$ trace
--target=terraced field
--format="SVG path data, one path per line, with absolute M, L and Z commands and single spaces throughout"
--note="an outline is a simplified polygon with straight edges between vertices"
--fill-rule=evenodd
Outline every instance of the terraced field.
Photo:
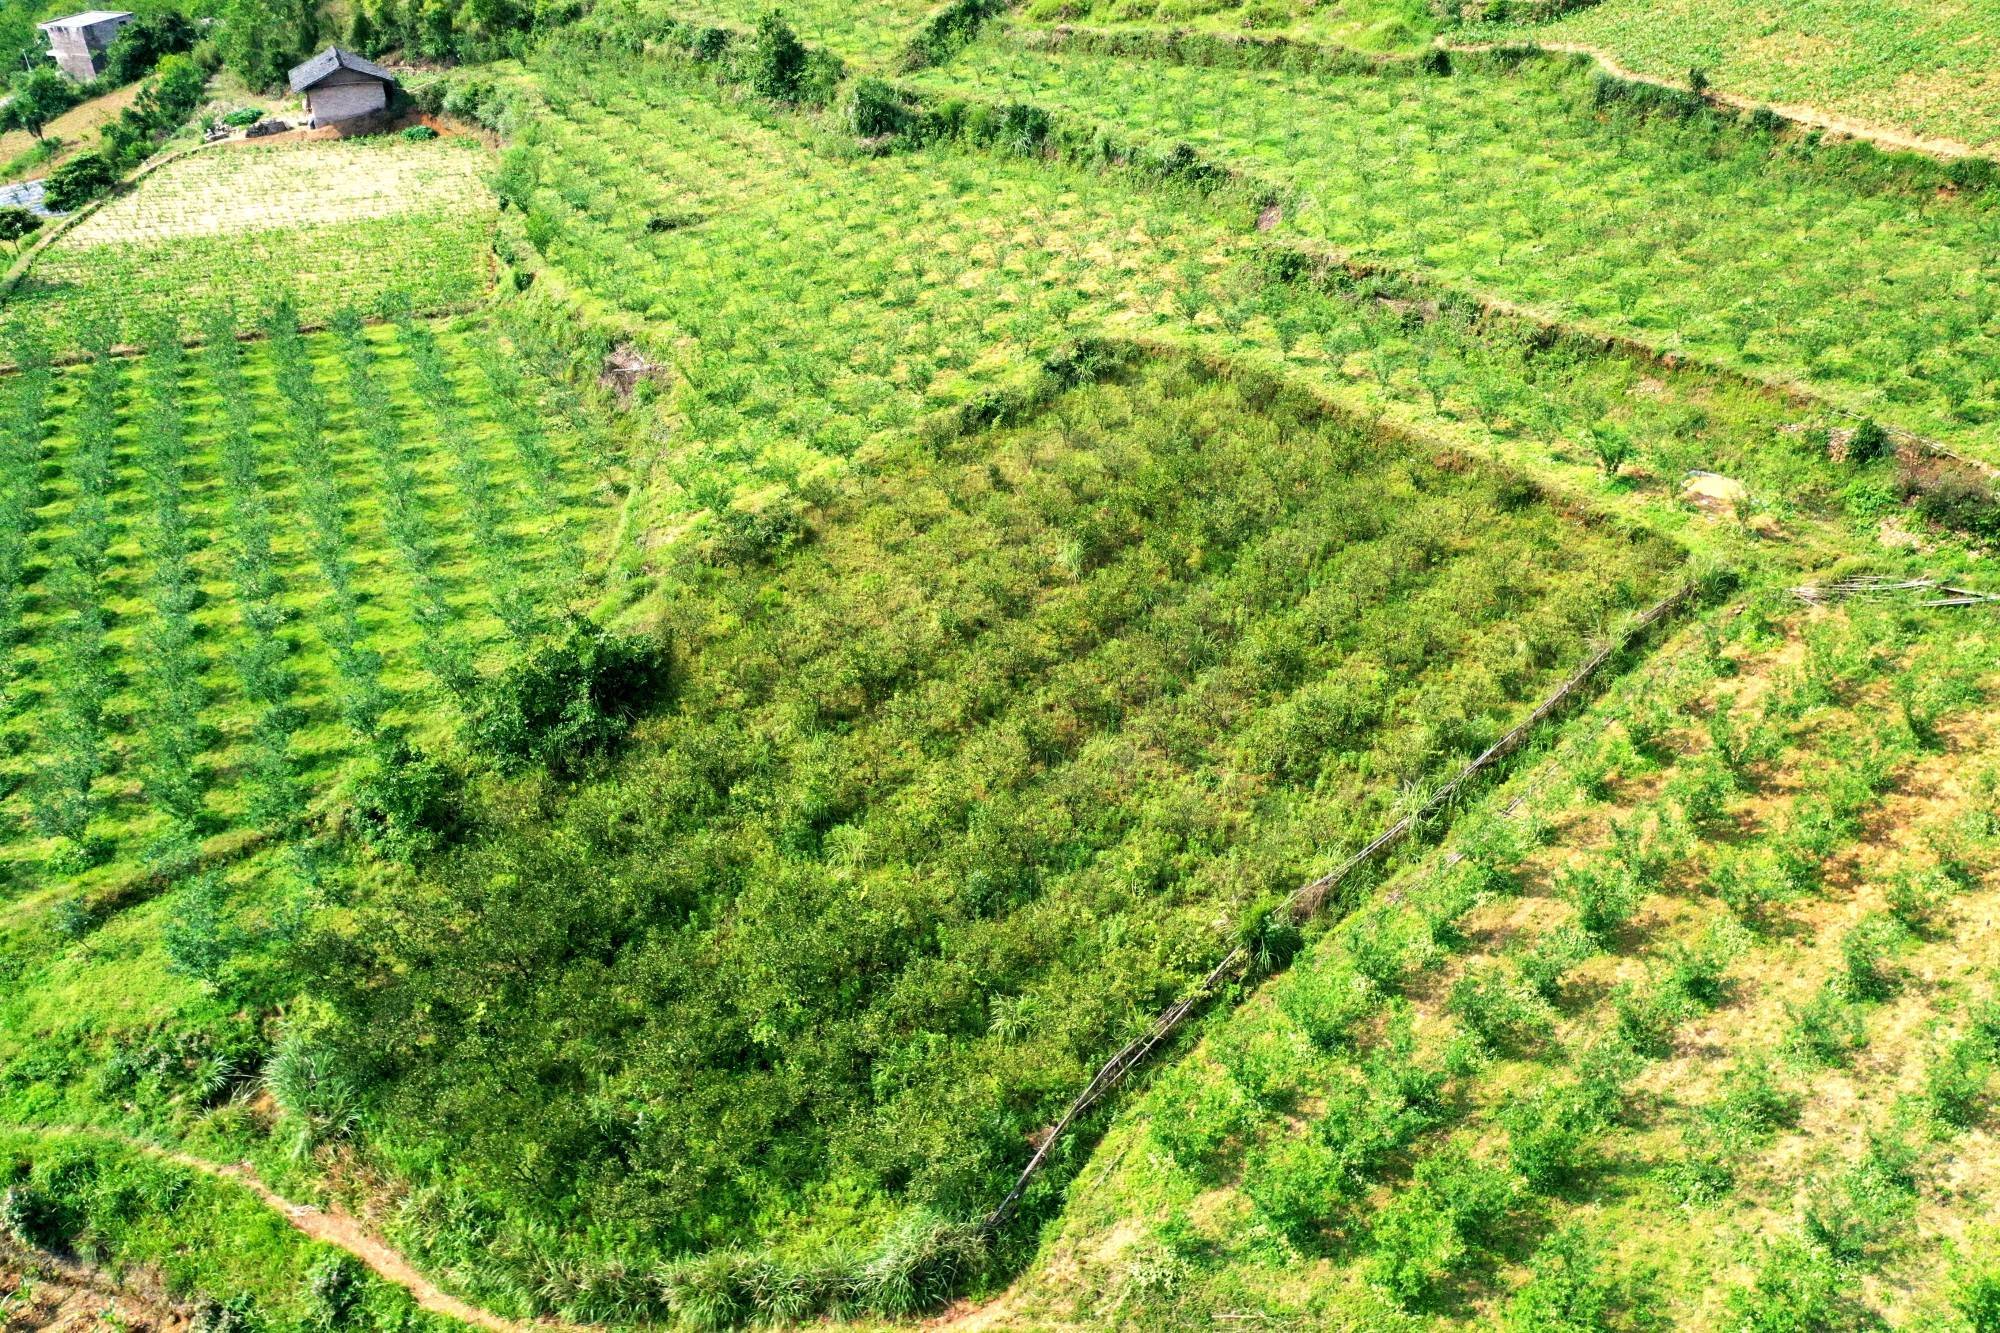
M 1341 0 L 1332 4 L 1298 3 L 1294 0 L 1031 0 L 1020 13 L 1030 23 L 1053 25 L 1071 24 L 1114 29 L 1167 29 L 1225 36 L 1254 34 L 1343 47 L 1362 52 L 1408 51 L 1420 48 L 1439 28 L 1429 5 L 1401 0 Z
M 1644 1312 L 1683 1327 L 1861 1328 L 1874 1319 L 1976 1328 L 1995 1238 L 1958 1220 L 1984 1214 L 2000 1181 L 1985 1109 L 2000 1038 L 1997 958 L 1983 935 L 1999 889 L 1989 618 L 1869 608 L 1798 614 L 1768 603 L 1704 642 L 1688 635 L 1570 733 L 1558 752 L 1468 817 L 1452 846 L 1412 867 L 1160 1080 L 1099 1148 L 1105 1171 L 1080 1192 L 1017 1312 L 1119 1327 L 1193 1327 L 1247 1306 L 1277 1317 L 1385 1328 L 1425 1315 L 1439 1325 L 1534 1327 L 1577 1317 L 1611 1328 Z
M 1173 317 L 1174 285 L 1200 290 L 1234 245 L 1218 228 L 1186 227 L 1173 200 L 1132 203 L 1112 183 L 1060 177 L 971 155 L 939 170 L 929 161 L 829 157 L 828 142 L 772 117 L 699 99 L 661 110 L 658 80 L 674 73 L 641 65 L 595 72 L 585 89 L 552 68 L 542 75 L 565 112 L 540 129 L 540 188 L 527 224 L 554 268 L 600 301 L 643 322 L 656 346 L 676 348 L 675 408 L 690 420 L 693 452 L 675 464 L 647 527 L 672 533 L 690 508 L 720 510 L 775 483 L 800 491 L 823 487 L 879 443 L 912 429 L 924 415 L 964 406 L 1005 388 L 1072 327 L 1143 331 Z M 1147 235 L 1148 251 L 1120 253 L 1122 238 Z
M 361 220 L 420 214 L 485 213 L 493 202 L 481 179 L 489 164 L 474 140 L 462 138 L 420 143 L 384 138 L 295 143 L 231 145 L 186 157 L 159 169 L 145 189 L 107 203 L 67 232 L 67 241 L 82 249 L 121 244 L 152 245 L 184 238 L 291 228 L 318 229 Z
M 1406 785 L 1496 736 L 1595 631 L 1670 587 L 1677 552 L 1609 525 L 1563 519 L 1503 471 L 1361 430 L 1247 384 L 1167 361 L 1071 390 L 1018 427 L 928 443 L 906 436 L 796 534 L 768 507 L 709 554 L 685 543 L 659 576 L 682 661 L 678 698 L 641 755 L 589 787 L 558 834 L 531 817 L 445 864 L 418 890 L 360 896 L 361 914 L 321 983 L 342 1017 L 321 1040 L 380 1069 L 390 1099 L 382 1150 L 414 1162 L 440 1141 L 464 1145 L 425 1171 L 425 1187 L 460 1194 L 507 1159 L 548 1161 L 544 1190 L 577 1199 L 573 1235 L 613 1230 L 660 1206 L 687 1238 L 750 1226 L 764 1199 L 796 1200 L 760 1239 L 810 1284 L 846 1244 L 880 1249 L 917 1205 L 960 1217 L 1003 1184 L 1015 1148 L 1110 1034 L 1204 966 L 1246 904 L 1320 863 L 1326 847 L 1358 844 Z M 665 1095 L 617 1162 L 580 1147 L 553 1154 L 561 1123 L 536 1121 L 525 1070 L 506 1054 L 587 1040 L 565 1016 L 506 1012 L 478 958 L 529 913 L 550 941 L 629 932 L 571 984 L 577 1019 L 657 966 L 661 947 L 706 960 L 636 1027 L 589 1038 L 606 1058 L 590 1096 L 618 1106 Z M 499 1246 L 589 1273 L 602 1252 L 501 1226 Z M 576 1310 L 661 1299 L 635 1280 L 579 1283 Z M 460 1139 L 469 1107 L 505 1104 L 513 1130 Z M 413 1221 L 410 1240 L 450 1265 L 467 1262 L 450 1237 Z M 870 1206 L 832 1203 L 855 1180 L 909 1182 Z M 754 1091 L 722 1075 L 761 1046 L 774 1064 Z M 658 896 L 610 895 L 584 886 L 636 882 L 646 866 Z M 767 757 L 734 775 L 702 763 L 751 753 Z M 790 886 L 777 897 L 735 887 L 745 874 Z M 694 1265 L 664 1290 L 698 1290 L 708 1269 Z M 700 861 L 677 860 L 671 848 L 699 835 Z M 699 1048 L 664 1041 L 674 1031 L 703 1033 Z M 702 573 L 719 556 L 741 571 Z
M 782 17 L 807 46 L 864 66 L 879 67 L 893 64 L 906 50 L 925 20 L 939 5 L 928 0 L 805 0 L 781 7 Z M 773 10 L 752 0 L 703 0 L 698 4 L 663 4 L 658 0 L 621 0 L 598 11 L 592 23 L 610 27 L 623 21 L 669 19 L 697 25 L 717 25 L 737 29 L 752 29 Z
M 1844 405 L 1923 431 L 1976 443 L 1991 460 L 2000 381 L 1992 290 L 1973 278 L 1990 246 L 1990 209 L 1983 194 L 1960 199 L 1931 181 L 1899 186 L 1893 174 L 1854 155 L 1805 161 L 1754 132 L 1594 106 L 1590 80 L 1578 70 L 1531 61 L 1502 76 L 1475 74 L 1443 79 L 1312 75 L 1180 66 L 1081 54 L 1032 52 L 995 38 L 913 82 L 932 93 L 1032 103 L 1167 149 L 1179 142 L 1268 182 L 1288 197 L 1286 227 L 1360 256 L 1394 263 L 1560 316 L 1626 332 L 1668 352 L 1701 355 L 1754 373 L 1810 383 Z M 1532 193 L 1505 185 L 1532 179 Z
M 1269 359 L 1361 412 L 1389 414 L 1520 463 L 1555 469 L 1602 503 L 1642 505 L 1670 527 L 1686 524 L 1679 479 L 1691 468 L 1725 472 L 1751 486 L 1742 521 L 1760 514 L 1790 526 L 1832 519 L 1859 494 L 1824 464 L 1827 432 L 1853 428 L 1842 417 L 1779 402 L 1724 377 L 1642 363 L 1581 341 L 1558 361 L 1535 356 L 1527 323 L 1510 328 L 1459 309 L 1418 320 L 1394 284 L 1282 280 L 1272 270 L 1292 253 L 1251 229 L 1260 205 L 1254 194 L 1122 182 L 1085 168 L 1017 159 L 1004 117 L 966 135 L 990 146 L 940 146 L 924 154 L 855 159 L 840 142 L 754 110 L 693 104 L 669 115 L 648 103 L 684 75 L 657 65 L 599 65 L 585 90 L 554 69 L 540 74 L 563 110 L 537 128 L 539 189 L 528 222 L 552 265 L 569 281 L 648 328 L 682 371 L 669 402 L 695 423 L 690 454 L 668 469 L 647 529 L 676 533 L 691 516 L 774 486 L 805 491 L 847 471 L 874 440 L 1003 395 L 1046 349 L 1084 333 L 1173 338 L 1229 355 Z M 786 292 L 776 306 L 737 295 L 754 278 Z M 1888 509 L 1864 500 L 1851 515 L 1872 531 Z M 828 311 L 819 324 L 788 317 L 796 308 Z
M 429 75 L 417 96 L 505 141 L 361 141 L 192 155 L 108 203 L 43 258 L 7 312 L 15 367 L 0 391 L 0 1311 L 48 1307 L 3 1279 L 59 1252 L 125 1275 L 206 1331 L 434 1327 L 395 1291 L 448 1293 L 486 1327 L 730 1328 L 921 1320 L 966 1297 L 975 1328 L 1066 1328 L 1985 1329 L 1999 1303 L 1991 1086 L 2000 1055 L 1993 593 L 2000 375 L 1991 193 L 1978 167 L 1887 158 L 1544 57 L 1423 48 L 1509 33 L 1492 14 L 1382 5 L 947 5 L 668 10 L 644 0 L 576 13 L 412 10 L 428 47 L 500 57 Z M 232 1162 L 286 1196 L 350 1215 L 387 1285 L 292 1233 Z M 1064 1107 L 1162 1014 L 1189 1016 L 1078 1119 Z M 1526 743 L 1443 786 L 1525 718 Z M 1846 14 L 1857 40 L 1894 16 L 1862 2 Z
M 513 381 L 501 347 L 487 330 L 437 333 L 419 321 L 301 338 L 281 309 L 268 316 L 269 341 L 238 351 L 224 317 L 202 353 L 181 350 L 171 326 L 143 326 L 151 349 L 138 361 L 101 354 L 78 370 L 49 370 L 43 349 L 16 344 L 25 369 L 7 384 L 6 614 L 4 816 L 14 830 L 0 852 L 10 892 L 63 901 L 117 893 L 147 866 L 175 867 L 257 829 L 281 829 L 312 806 L 359 745 L 386 726 L 425 727 L 442 694 L 565 606 L 580 575 L 583 528 L 601 495 L 578 461 L 589 449 Z
M 2000 144 L 2000 11 L 1990 0 L 1941 5 L 1912 4 L 1897 0 L 1797 0 L 1761 5 L 1714 5 L 1692 0 L 1609 0 L 1554 21 L 1498 31 L 1496 37 L 1582 44 L 1602 50 L 1629 69 L 1679 81 L 1698 68 L 1720 89 L 1777 105 L 1806 107 L 1931 139 L 1952 140 L 1990 156 Z
M 496 206 L 483 180 L 491 164 L 475 139 L 457 138 L 417 144 L 390 139 L 233 146 L 192 153 L 161 166 L 130 193 L 109 202 L 66 232 L 44 251 L 8 301 L 16 321 L 37 325 L 65 353 L 83 346 L 81 329 L 110 318 L 133 330 L 160 316 L 195 325 L 210 311 L 230 304 L 250 312 L 281 298 L 291 300 L 306 323 L 321 324 L 343 307 L 367 310 L 391 294 L 427 314 L 468 308 L 490 287 L 488 248 Z

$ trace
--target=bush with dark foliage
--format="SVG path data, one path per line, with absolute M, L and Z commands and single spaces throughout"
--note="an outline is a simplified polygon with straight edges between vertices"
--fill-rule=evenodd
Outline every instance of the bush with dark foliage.
M 615 633 L 586 620 L 573 617 L 558 636 L 525 657 L 487 687 L 470 720 L 473 744 L 508 765 L 540 764 L 558 776 L 570 776 L 615 748 L 639 713 L 665 690 L 670 666 L 669 647 L 660 639 Z
M 56 212 L 70 212 L 115 185 L 118 174 L 112 163 L 99 153 L 87 153 L 79 156 L 55 171 L 47 180 L 44 201 L 47 207 Z
M 448 767 L 399 738 L 379 743 L 346 780 L 343 787 L 344 822 L 373 850 L 384 857 L 407 859 L 433 850 L 451 839 L 461 821 L 458 780 Z

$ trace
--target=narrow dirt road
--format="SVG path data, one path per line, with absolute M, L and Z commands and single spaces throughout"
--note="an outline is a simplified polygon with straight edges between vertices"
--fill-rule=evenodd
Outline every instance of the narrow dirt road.
M 249 1191 L 303 1234 L 346 1251 L 383 1279 L 406 1290 L 421 1308 L 494 1333 L 541 1333 L 571 1327 L 547 1322 L 510 1320 L 470 1304 L 442 1290 L 424 1276 L 401 1253 L 364 1229 L 355 1217 L 288 1200 L 268 1187 L 248 1164 L 220 1164 L 134 1142 L 130 1145 L 201 1173 L 234 1182 Z
M 122 1135 L 99 1130 L 48 1128 L 36 1132 L 84 1134 L 114 1141 L 125 1147 L 243 1188 L 309 1238 L 335 1246 L 353 1256 L 383 1280 L 404 1289 L 422 1309 L 492 1333 L 585 1333 L 586 1327 L 547 1320 L 512 1320 L 475 1306 L 447 1292 L 425 1277 L 402 1253 L 365 1229 L 358 1220 L 346 1214 L 292 1201 L 272 1190 L 247 1163 L 221 1164 Z

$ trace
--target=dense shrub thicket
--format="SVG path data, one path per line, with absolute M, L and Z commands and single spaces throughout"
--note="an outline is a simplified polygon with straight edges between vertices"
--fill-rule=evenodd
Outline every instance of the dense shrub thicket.
M 354 48 L 374 55 L 396 49 L 424 60 L 454 62 L 520 54 L 537 37 L 574 21 L 587 7 L 578 0 L 489 0 L 472 6 L 446 0 L 365 0 L 352 8 L 344 40 Z
M 638 636 L 613 633 L 590 621 L 575 618 L 557 635 L 508 668 L 484 690 L 473 711 L 470 731 L 477 745 L 505 765 L 538 763 L 561 775 L 575 775 L 621 742 L 639 713 L 655 703 L 667 683 L 668 651 L 664 643 Z
M 675 700 L 619 767 L 555 800 L 539 776 L 497 793 L 491 825 L 413 885 L 365 901 L 314 949 L 337 1019 L 317 1038 L 370 1107 L 381 1148 L 417 1178 L 414 1240 L 441 1260 L 472 1247 L 523 1275 L 518 1300 L 596 1311 L 603 1263 L 805 1234 L 821 1243 L 879 1237 L 892 1200 L 963 1218 L 992 1204 L 1040 1127 L 1102 1053 L 1215 955 L 1239 906 L 1291 885 L 1378 824 L 1399 790 L 1491 739 L 1612 614 L 1655 593 L 1670 560 L 1660 548 L 1561 519 L 1514 480 L 1463 460 L 1410 451 L 1250 386 L 1175 365 L 1067 393 L 1033 424 L 988 437 L 901 446 L 851 498 L 834 499 L 770 561 L 717 561 L 691 542 L 662 594 L 676 654 Z M 545 1262 L 575 1283 L 528 1283 Z
M 253 88 L 280 88 L 289 69 L 314 51 L 324 30 L 319 6 L 311 0 L 227 0 L 221 9 L 217 41 L 219 53 L 224 62 Z
M 178 9 L 167 8 L 139 15 L 120 28 L 105 55 L 104 80 L 117 85 L 128 83 L 149 73 L 164 57 L 189 51 L 196 43 L 200 34 L 195 22 Z

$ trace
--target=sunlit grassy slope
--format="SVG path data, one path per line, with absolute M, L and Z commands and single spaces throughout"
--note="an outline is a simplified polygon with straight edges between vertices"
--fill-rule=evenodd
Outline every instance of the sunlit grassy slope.
M 1029 24 L 1073 24 L 1114 29 L 1163 28 L 1221 35 L 1242 34 L 1277 36 L 1371 52 L 1404 51 L 1420 48 L 1439 27 L 1428 5 L 1407 0 L 1340 0 L 1336 3 L 1314 3 L 1297 0 L 1031 0 L 1019 13 Z

